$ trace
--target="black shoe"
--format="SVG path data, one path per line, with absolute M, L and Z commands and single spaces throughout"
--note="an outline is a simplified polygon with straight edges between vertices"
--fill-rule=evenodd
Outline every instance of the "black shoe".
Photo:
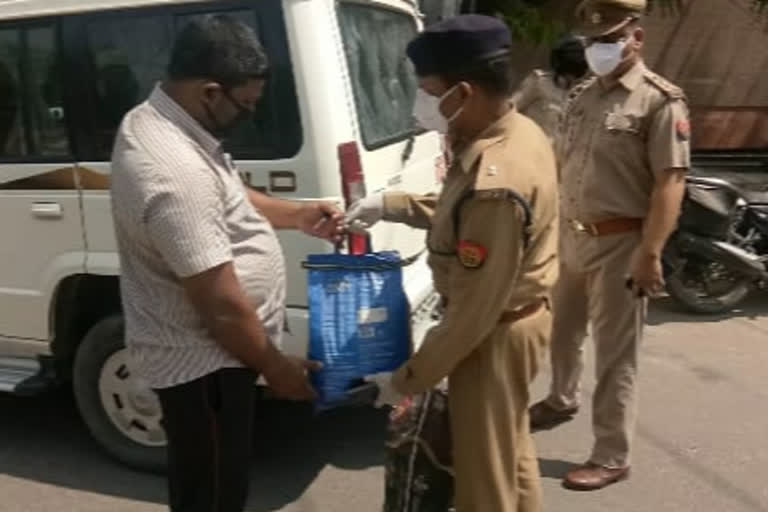
M 560 410 L 556 409 L 550 405 L 545 401 L 540 401 L 529 408 L 530 422 L 531 430 L 540 430 L 553 428 L 563 423 L 571 421 L 580 408 L 576 407 Z

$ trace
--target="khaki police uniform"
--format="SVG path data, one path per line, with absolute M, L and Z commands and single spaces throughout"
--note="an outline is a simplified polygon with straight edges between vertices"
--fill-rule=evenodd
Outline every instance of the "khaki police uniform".
M 528 416 L 529 386 L 547 349 L 551 325 L 548 297 L 557 277 L 557 191 L 555 161 L 551 146 L 544 133 L 530 120 L 513 110 L 485 131 L 478 139 L 458 151 L 439 198 L 393 193 L 385 195 L 385 219 L 428 230 L 429 263 L 436 288 L 446 304 L 441 322 L 429 332 L 418 352 L 393 377 L 393 386 L 404 395 L 426 391 L 448 376 L 456 492 L 456 512 L 532 512 L 541 510 L 541 493 L 537 458 L 530 433 Z
M 526 78 L 512 97 L 512 101 L 520 113 L 524 114 L 533 120 L 542 128 L 549 138 L 553 141 L 557 130 L 558 123 L 562 113 L 562 107 L 567 95 L 567 89 L 559 87 L 556 83 L 554 73 L 550 71 L 534 70 Z
M 554 321 L 551 354 L 553 381 L 547 404 L 558 410 L 574 409 L 580 403 L 583 345 L 589 321 L 596 346 L 596 386 L 593 401 L 593 422 L 595 443 L 590 462 L 606 467 L 621 468 L 629 466 L 636 411 L 636 383 L 639 345 L 646 316 L 646 303 L 628 290 L 626 284 L 633 253 L 640 243 L 642 223 L 649 211 L 651 196 L 656 177 L 673 169 L 686 169 L 690 164 L 688 110 L 683 92 L 639 62 L 609 88 L 594 77 L 577 86 L 570 94 L 565 106 L 556 151 L 560 167 L 560 189 L 562 222 L 560 279 L 554 295 Z

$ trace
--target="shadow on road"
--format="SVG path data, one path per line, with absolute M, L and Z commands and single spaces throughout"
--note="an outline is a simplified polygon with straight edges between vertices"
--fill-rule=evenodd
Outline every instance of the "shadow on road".
M 0 473 L 65 488 L 160 504 L 166 503 L 165 481 L 162 477 L 133 471 L 124 467 L 105 456 L 90 437 L 78 416 L 71 392 L 60 390 L 41 397 L 23 398 L 0 395 Z M 310 407 L 300 404 L 262 402 L 257 406 L 254 461 L 252 469 L 251 507 L 255 510 L 272 511 L 297 501 L 326 465 L 348 469 L 363 469 L 383 464 L 386 414 L 372 409 L 350 409 L 314 416 Z
M 574 469 L 579 465 L 572 462 L 561 460 L 547 459 L 539 458 L 541 477 L 558 480 L 562 480 L 570 470 Z
M 757 291 L 752 293 L 748 299 L 730 312 L 724 314 L 708 315 L 694 314 L 686 311 L 672 299 L 668 297 L 657 298 L 649 305 L 648 324 L 653 325 L 661 325 L 669 323 L 684 323 L 688 322 L 707 323 L 716 323 L 735 318 L 754 319 L 758 317 L 768 315 L 768 302 L 764 292 Z

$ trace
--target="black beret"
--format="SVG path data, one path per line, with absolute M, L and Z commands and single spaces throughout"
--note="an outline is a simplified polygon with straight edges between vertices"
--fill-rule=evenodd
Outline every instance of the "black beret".
M 418 75 L 423 76 L 463 70 L 479 62 L 508 53 L 511 46 L 511 34 L 505 23 L 497 18 L 480 15 L 461 15 L 437 23 L 428 27 L 408 44 L 407 53 L 414 65 Z

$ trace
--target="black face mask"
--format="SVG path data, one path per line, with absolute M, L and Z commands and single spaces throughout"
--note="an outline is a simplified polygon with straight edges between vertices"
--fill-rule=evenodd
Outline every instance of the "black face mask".
M 243 123 L 251 119 L 253 115 L 253 111 L 243 106 L 234 99 L 228 92 L 223 92 L 224 96 L 236 107 L 237 113 L 230 121 L 222 123 L 214 114 L 207 102 L 204 106 L 207 115 L 212 125 L 212 134 L 216 137 L 223 140 L 231 136 L 237 127 Z

